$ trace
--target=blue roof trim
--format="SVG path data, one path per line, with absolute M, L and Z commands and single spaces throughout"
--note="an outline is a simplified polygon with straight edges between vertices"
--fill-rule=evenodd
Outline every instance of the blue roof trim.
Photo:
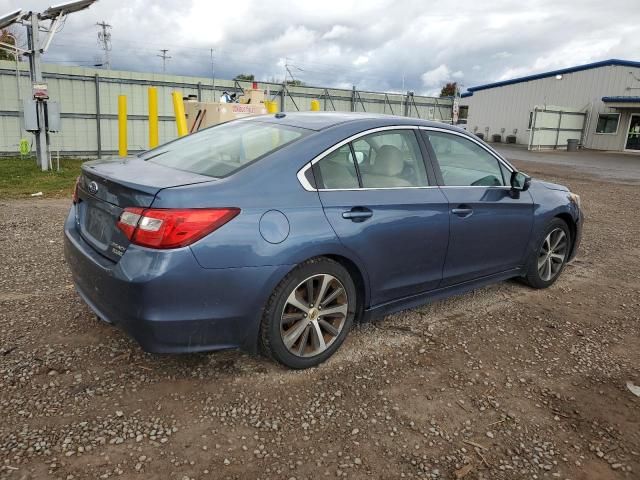
M 604 96 L 606 97 L 602 97 L 602 101 L 606 103 L 610 102 L 623 103 L 640 103 L 640 96 Z
M 623 66 L 640 68 L 640 62 L 617 59 L 609 59 L 601 61 L 553 71 L 502 81 L 468 88 L 468 92 L 472 92 L 499 87 L 536 80 L 549 77 L 577 72 L 608 66 Z
M 463 93 L 459 96 L 462 98 L 465 98 L 470 97 L 474 94 L 472 93 L 474 92 L 468 91 Z

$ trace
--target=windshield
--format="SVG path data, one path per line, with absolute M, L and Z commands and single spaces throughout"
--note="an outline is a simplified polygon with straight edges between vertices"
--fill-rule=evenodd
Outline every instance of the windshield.
M 225 177 L 254 161 L 308 134 L 306 130 L 288 126 L 250 121 L 232 121 L 181 138 L 139 155 L 144 160 L 180 170 L 213 177 Z

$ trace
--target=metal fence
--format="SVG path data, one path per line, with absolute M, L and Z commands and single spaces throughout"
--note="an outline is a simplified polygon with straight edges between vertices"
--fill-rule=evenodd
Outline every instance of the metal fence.
M 160 131 L 160 142 L 164 143 L 176 137 L 173 107 L 171 101 L 171 92 L 179 91 L 184 95 L 195 95 L 202 101 L 214 101 L 224 91 L 233 92 L 249 86 L 250 82 L 135 72 L 115 71 L 51 65 L 44 65 L 43 78 L 48 85 L 50 98 L 59 102 L 61 106 L 62 131 L 52 135 L 52 153 L 92 157 L 117 153 L 117 95 L 126 95 L 128 103 L 128 141 L 131 152 L 148 149 L 148 110 L 147 87 L 154 86 L 158 88 Z M 277 101 L 281 111 L 309 111 L 312 98 L 319 100 L 323 110 L 365 112 L 402 115 L 451 123 L 452 100 L 448 98 L 425 97 L 410 94 L 375 92 L 361 90 L 287 85 L 258 81 L 259 88 L 267 90 L 269 99 Z M 22 130 L 20 98 L 31 96 L 31 84 L 26 63 L 20 63 L 18 76 L 15 62 L 0 61 L 0 155 L 16 155 L 21 137 L 31 141 L 34 136 Z

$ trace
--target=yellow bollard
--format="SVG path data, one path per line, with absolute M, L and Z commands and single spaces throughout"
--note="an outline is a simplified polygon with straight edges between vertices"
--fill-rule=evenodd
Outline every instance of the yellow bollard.
M 149 87 L 148 90 L 149 116 L 148 120 L 149 122 L 149 147 L 153 148 L 157 147 L 159 143 L 158 108 L 158 104 L 157 89 L 154 87 Z
M 311 99 L 311 111 L 320 111 L 320 103 L 317 99 L 313 99 L 312 101 Z
M 128 149 L 127 148 L 127 99 L 125 95 L 118 95 L 118 125 L 119 139 L 118 137 L 119 155 L 121 157 L 126 157 Z
M 180 92 L 173 92 L 172 96 L 173 98 L 173 103 L 176 121 L 177 133 L 179 137 L 187 135 L 188 132 L 182 95 Z
M 265 106 L 266 106 L 268 114 L 269 113 L 278 113 L 278 107 L 276 102 L 274 101 L 264 101 Z

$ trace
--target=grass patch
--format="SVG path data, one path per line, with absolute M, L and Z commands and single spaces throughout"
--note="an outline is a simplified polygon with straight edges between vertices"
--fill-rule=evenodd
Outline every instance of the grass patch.
M 0 199 L 29 197 L 33 193 L 42 192 L 45 197 L 71 197 L 76 178 L 80 175 L 80 171 L 83 160 L 71 159 L 60 159 L 60 171 L 51 171 L 43 172 L 34 159 L 6 158 L 0 158 Z

